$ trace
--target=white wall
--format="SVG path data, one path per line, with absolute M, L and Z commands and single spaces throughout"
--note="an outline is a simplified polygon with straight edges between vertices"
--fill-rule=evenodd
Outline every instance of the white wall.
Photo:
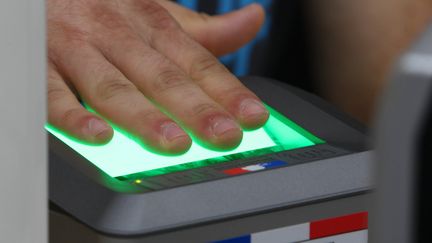
M 0 242 L 15 243 L 30 243 L 47 242 L 47 181 L 46 140 L 43 128 L 45 120 L 45 26 L 44 0 L 0 0 Z

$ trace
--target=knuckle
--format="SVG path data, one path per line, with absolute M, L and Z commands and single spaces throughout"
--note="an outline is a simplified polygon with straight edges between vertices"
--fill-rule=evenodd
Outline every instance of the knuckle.
M 120 13 L 118 10 L 112 8 L 111 6 L 102 3 L 100 4 L 96 4 L 92 7 L 91 11 L 92 13 L 92 17 L 95 23 L 97 23 L 101 26 L 105 27 L 106 29 L 111 30 L 124 29 L 128 27 L 127 21 L 125 19 Z
M 175 70 L 168 69 L 158 73 L 158 74 L 153 86 L 153 89 L 155 93 L 163 93 L 170 90 L 175 89 L 180 89 L 188 84 L 188 82 L 184 75 L 180 72 Z
M 206 56 L 201 58 L 200 58 L 191 65 L 190 74 L 194 79 L 198 80 L 202 79 L 206 75 L 211 72 L 214 73 L 220 73 L 226 70 L 223 67 L 214 57 L 210 56 Z
M 240 85 L 236 87 L 236 86 L 229 87 L 228 89 L 222 89 L 218 92 L 214 94 L 218 100 L 225 100 L 223 99 L 230 100 L 240 100 L 246 97 L 250 97 L 248 96 L 254 97 L 254 95 L 246 88 Z
M 96 88 L 96 97 L 97 97 L 103 101 L 106 101 L 111 99 L 120 95 L 126 94 L 126 95 L 137 90 L 135 86 L 131 83 L 125 80 L 121 79 L 111 79 L 101 82 Z
M 90 35 L 91 35 L 85 28 L 76 26 L 72 24 L 65 21 L 57 20 L 49 20 L 47 28 L 48 40 L 49 44 L 60 44 L 64 42 L 67 42 L 71 44 L 81 45 L 83 43 L 87 43 Z
M 68 95 L 66 90 L 65 90 L 61 88 L 55 87 L 48 85 L 48 89 L 47 94 L 48 102 L 51 103 L 55 102 L 62 99 L 63 98 Z
M 215 104 L 207 103 L 202 103 L 198 104 L 193 107 L 192 107 L 191 111 L 189 115 L 192 117 L 194 117 L 201 116 L 206 114 L 213 113 L 217 112 L 218 109 L 216 105 Z
M 197 13 L 198 17 L 204 22 L 206 22 L 210 21 L 211 17 L 210 15 L 204 12 L 199 12 L 201 13 Z
M 136 121 L 141 121 L 147 124 L 153 121 L 155 121 L 163 117 L 162 113 L 159 110 L 155 109 L 149 109 L 145 110 L 142 110 L 138 112 L 137 113 L 134 117 Z
M 177 28 L 178 26 L 177 21 L 176 23 L 169 14 L 164 10 L 163 10 L 156 13 L 152 14 L 154 16 L 154 20 L 152 23 L 152 27 L 158 30 L 172 30 Z
M 179 26 L 177 23 L 169 13 L 168 11 L 155 1 L 151 0 L 147 0 L 143 1 L 141 0 L 137 0 L 135 5 L 141 12 L 146 13 L 150 20 L 150 26 L 156 29 L 161 30 L 167 30 L 175 28 Z
M 82 112 L 81 108 L 73 108 L 65 110 L 59 117 L 59 121 L 57 121 L 61 124 L 69 124 L 74 122 L 75 121 L 79 120 L 80 115 L 83 114 L 80 112 Z

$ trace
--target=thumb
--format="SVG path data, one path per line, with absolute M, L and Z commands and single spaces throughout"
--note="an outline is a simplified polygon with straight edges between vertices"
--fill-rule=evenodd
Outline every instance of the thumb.
M 204 14 L 195 12 L 170 1 L 159 1 L 160 4 L 169 11 L 169 12 L 177 21 L 187 33 L 191 35 L 194 39 L 209 50 L 215 55 L 218 56 L 232 52 L 236 50 L 250 41 L 255 37 L 263 23 L 265 14 L 263 8 L 257 4 L 251 4 L 241 9 L 223 15 L 211 16 Z

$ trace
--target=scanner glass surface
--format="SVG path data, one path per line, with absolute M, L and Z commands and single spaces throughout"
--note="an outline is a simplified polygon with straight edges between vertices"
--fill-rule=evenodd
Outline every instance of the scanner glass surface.
M 96 146 L 83 143 L 78 141 L 49 125 L 45 127 L 48 131 L 111 177 L 122 177 L 139 173 L 143 176 L 151 176 L 189 169 L 201 167 L 212 164 L 238 159 L 252 157 L 287 150 L 295 149 L 319 144 L 324 142 L 275 110 L 267 106 L 270 111 L 270 118 L 264 127 L 253 131 L 245 131 L 243 139 L 240 145 L 235 149 L 228 151 L 216 151 L 207 149 L 203 147 L 198 143 L 194 141 L 189 151 L 182 155 L 176 156 L 168 156 L 148 151 L 133 139 L 126 132 L 114 127 L 114 137 L 108 144 Z

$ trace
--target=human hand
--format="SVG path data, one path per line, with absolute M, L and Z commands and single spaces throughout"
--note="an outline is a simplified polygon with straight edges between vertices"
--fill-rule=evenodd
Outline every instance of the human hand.
M 227 15 L 212 17 L 196 13 L 164 0 L 47 0 L 48 28 L 48 99 L 49 123 L 71 135 L 81 140 L 97 144 L 108 142 L 114 133 L 107 120 L 134 135 L 144 146 L 156 151 L 172 154 L 182 153 L 190 147 L 191 140 L 186 131 L 212 149 L 230 149 L 239 144 L 242 137 L 241 126 L 245 129 L 254 129 L 263 125 L 268 118 L 268 112 L 257 97 L 240 83 L 211 53 L 218 55 L 234 50 L 253 38 L 263 21 L 263 11 L 261 7 L 253 5 Z M 104 118 L 89 112 L 78 101 L 83 101 Z

